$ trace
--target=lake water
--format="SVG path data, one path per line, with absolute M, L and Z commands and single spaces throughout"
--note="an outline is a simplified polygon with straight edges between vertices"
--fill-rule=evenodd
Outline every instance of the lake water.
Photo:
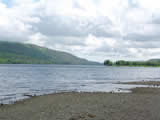
M 122 82 L 127 81 L 133 81 L 152 80 L 157 81 L 155 80 L 160 80 L 160 68 L 146 67 L 116 67 L 98 66 L 76 65 L 0 65 L 0 102 L 5 103 L 26 98 L 27 97 L 23 95 L 25 94 L 34 94 L 39 95 L 52 93 L 59 92 L 66 92 L 70 91 L 83 92 L 107 92 L 114 91 L 116 92 L 122 89 L 126 89 L 136 87 L 138 86 L 133 85 L 125 85 L 113 84 L 120 81 Z M 127 92 L 127 90 L 123 90 L 123 92 Z

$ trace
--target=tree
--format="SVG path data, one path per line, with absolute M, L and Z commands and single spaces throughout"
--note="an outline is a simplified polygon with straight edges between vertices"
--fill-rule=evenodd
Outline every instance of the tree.
M 112 61 L 108 60 L 105 60 L 104 63 L 104 65 L 111 66 L 113 65 Z

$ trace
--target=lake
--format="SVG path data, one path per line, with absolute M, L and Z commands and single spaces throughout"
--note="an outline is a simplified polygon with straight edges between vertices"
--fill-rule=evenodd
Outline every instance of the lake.
M 61 92 L 75 91 L 78 92 L 108 92 L 112 91 L 119 92 L 129 92 L 125 89 L 136 87 L 138 86 L 136 85 L 127 85 L 113 84 L 120 81 L 122 82 L 129 81 L 155 80 L 153 81 L 160 80 L 160 68 L 146 67 L 110 67 L 104 66 L 76 65 L 24 65 L 20 64 L 18 65 L 14 64 L 12 65 L 0 65 L 0 102 L 3 103 L 7 103 L 26 98 L 28 97 L 23 94 L 40 95 Z

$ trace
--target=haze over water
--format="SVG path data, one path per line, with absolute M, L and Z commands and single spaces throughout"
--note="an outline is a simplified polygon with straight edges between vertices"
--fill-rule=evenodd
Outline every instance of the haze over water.
M 118 91 L 122 89 L 126 89 L 134 87 L 137 87 L 134 85 L 125 85 L 113 84 L 120 81 L 122 82 L 127 81 L 136 81 L 149 80 L 155 81 L 160 79 L 160 68 L 148 67 L 108 67 L 104 66 L 70 65 L 0 65 L 0 98 L 1 102 L 6 103 L 10 101 L 13 101 L 25 98 L 24 94 L 34 94 L 39 95 L 52 93 L 59 92 L 66 92 L 70 91 L 83 92 L 103 92 Z M 121 91 L 124 92 L 128 92 L 126 91 Z

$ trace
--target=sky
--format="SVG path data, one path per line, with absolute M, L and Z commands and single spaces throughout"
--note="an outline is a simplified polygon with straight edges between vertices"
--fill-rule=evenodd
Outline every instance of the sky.
M 117 60 L 145 60 L 153 58 L 160 58 L 160 0 L 0 0 L 0 41 L 13 41 L 25 43 L 30 43 L 46 47 L 57 50 L 68 52 L 80 57 L 90 60 L 102 62 L 106 59 Z

